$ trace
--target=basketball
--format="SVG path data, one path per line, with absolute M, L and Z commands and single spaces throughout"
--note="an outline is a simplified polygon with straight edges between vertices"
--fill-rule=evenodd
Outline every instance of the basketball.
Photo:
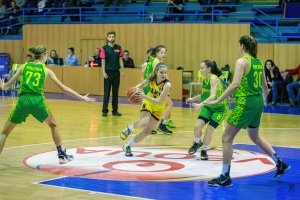
M 137 95 L 139 92 L 139 90 L 135 87 L 131 87 L 127 92 L 127 98 L 129 102 L 134 103 L 138 103 L 139 101 L 139 97 L 138 99 Z

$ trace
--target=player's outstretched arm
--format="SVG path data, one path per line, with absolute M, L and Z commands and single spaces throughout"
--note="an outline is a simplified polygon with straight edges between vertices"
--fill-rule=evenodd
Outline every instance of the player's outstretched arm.
M 10 88 L 18 79 L 19 75 L 20 76 L 24 66 L 23 64 L 22 66 L 20 66 L 16 72 L 12 77 L 7 83 L 4 83 L 4 79 L 2 79 L 0 85 L 2 90 L 6 90 Z
M 59 80 L 57 78 L 53 71 L 47 68 L 47 77 L 48 75 L 53 82 L 62 90 L 67 94 L 80 100 L 87 102 L 95 102 L 96 100 L 95 98 L 91 98 L 87 96 L 90 94 L 82 95 L 81 95 L 76 92 L 70 88 L 66 86 Z

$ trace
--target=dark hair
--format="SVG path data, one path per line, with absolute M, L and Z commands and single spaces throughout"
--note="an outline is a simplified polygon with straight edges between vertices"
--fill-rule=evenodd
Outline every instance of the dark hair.
M 219 77 L 223 74 L 222 73 L 218 68 L 216 62 L 213 60 L 203 60 L 205 61 L 201 61 L 208 67 L 206 68 L 211 68 L 211 73 Z
M 153 48 L 151 47 L 150 46 L 147 50 L 147 55 L 148 53 L 153 51 Z
M 128 50 L 124 50 L 123 53 L 127 52 L 129 56 L 129 51 Z
M 28 57 L 32 59 L 33 58 L 32 54 L 27 54 L 26 57 Z
M 72 53 L 74 53 L 74 49 L 75 48 L 71 47 L 67 49 L 71 50 Z
M 151 53 L 151 56 L 156 57 L 157 53 L 162 49 L 165 48 L 166 50 L 166 47 L 162 45 L 159 45 L 155 47 Z
M 46 47 L 42 46 L 43 45 L 39 45 L 37 46 L 33 46 L 28 48 L 28 51 L 32 54 L 34 55 L 34 59 L 40 59 L 42 55 L 47 53 L 47 51 Z
M 157 77 L 156 74 L 157 73 L 159 69 L 163 68 L 167 68 L 167 65 L 165 63 L 161 62 L 159 63 L 158 63 L 153 71 L 148 78 L 149 81 L 153 81 L 156 80 Z
M 270 59 L 266 60 L 266 61 L 264 66 L 266 70 L 267 61 L 268 62 L 270 62 L 272 66 L 276 66 L 273 60 Z
M 239 41 L 240 44 L 244 45 L 246 52 L 250 54 L 252 57 L 257 58 L 257 42 L 255 38 L 251 36 L 247 35 L 245 35 L 241 37 Z
M 113 34 L 115 36 L 116 35 L 115 31 L 111 31 L 107 33 L 107 36 Z

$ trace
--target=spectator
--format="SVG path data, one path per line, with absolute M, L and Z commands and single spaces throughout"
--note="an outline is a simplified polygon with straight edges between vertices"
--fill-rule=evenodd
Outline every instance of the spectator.
M 96 48 L 93 56 L 89 57 L 89 58 L 86 63 L 85 66 L 86 67 L 101 67 L 101 63 L 100 52 L 100 48 Z
M 50 55 L 47 59 L 45 64 L 49 66 L 54 66 L 52 65 L 61 66 L 63 65 L 63 60 L 61 57 L 60 59 L 56 51 L 57 50 L 51 50 Z
M 4 34 L 4 30 L 5 22 L 2 21 L 6 18 L 5 17 L 4 13 L 6 13 L 6 9 L 7 10 L 5 5 L 2 0 L 0 0 L 0 27 L 1 31 L 0 29 L 0 34 Z
M 67 49 L 66 64 L 67 65 L 74 66 L 78 66 L 80 65 L 77 57 L 74 53 L 74 49 L 75 48 L 71 47 Z
M 164 20 L 168 21 L 169 20 L 176 21 L 180 21 L 184 20 L 183 12 L 184 10 L 184 4 L 183 0 L 168 0 L 168 5 L 166 13 L 168 15 L 164 17 Z M 173 14 L 175 15 L 172 15 Z
M 129 52 L 128 50 L 124 50 L 123 53 L 123 57 L 122 59 L 124 64 L 124 68 L 135 68 L 133 59 L 130 57 L 129 56 Z
M 118 112 L 118 96 L 120 80 L 120 73 L 123 78 L 124 74 L 124 69 L 122 57 L 123 55 L 121 46 L 115 44 L 115 35 L 116 35 L 114 31 L 107 33 L 107 44 L 102 47 L 100 57 L 101 55 L 102 63 L 102 68 L 104 80 L 104 93 L 103 104 L 102 115 L 103 117 L 107 117 L 108 109 L 108 104 L 110 95 L 111 87 L 112 89 L 112 114 L 115 116 L 121 116 L 121 113 Z
M 25 4 L 26 0 L 15 0 L 17 6 L 21 8 L 23 8 L 24 4 Z
M 115 6 L 114 10 L 117 11 L 120 9 L 118 8 L 120 5 L 120 0 L 104 0 L 103 12 L 104 11 L 108 11 L 109 8 L 108 8 L 110 4 L 112 4 L 114 1 L 114 8 Z
M 292 74 L 298 74 L 297 80 L 295 82 L 288 84 L 286 88 L 287 90 L 290 103 L 290 106 L 295 106 L 299 104 L 300 102 L 300 63 L 297 68 L 293 69 L 287 69 L 286 71 L 291 73 Z M 298 90 L 297 95 L 296 97 L 295 92 L 295 91 Z
M 284 81 L 279 69 L 271 59 L 268 59 L 265 63 L 265 67 L 264 65 L 265 70 L 265 74 L 267 82 L 268 88 L 271 88 L 271 90 L 268 95 L 268 100 L 271 99 L 272 99 L 272 105 L 276 105 L 277 104 L 278 96 L 278 89 L 284 87 Z
M 38 3 L 38 13 L 41 14 L 44 12 L 44 8 L 46 7 L 46 0 L 39 0 Z
M 78 5 L 77 0 L 65 0 L 63 4 L 63 8 L 64 7 L 68 8 L 64 10 L 64 14 L 67 16 L 63 16 L 61 20 L 61 22 L 65 22 L 64 21 L 66 17 L 70 17 L 70 18 L 72 22 L 76 21 L 75 22 L 79 21 L 79 12 L 78 8 L 69 8 L 72 7 L 77 7 Z
M 20 11 L 20 7 L 16 5 L 16 2 L 15 1 L 11 1 L 11 7 L 7 9 L 8 13 L 8 17 L 10 20 L 8 21 L 9 25 L 9 26 L 6 33 L 17 34 L 18 32 L 18 27 L 14 25 L 18 23 L 18 17 L 20 14 L 19 9 Z
M 27 54 L 25 60 L 25 62 L 33 62 L 34 60 L 32 54 Z

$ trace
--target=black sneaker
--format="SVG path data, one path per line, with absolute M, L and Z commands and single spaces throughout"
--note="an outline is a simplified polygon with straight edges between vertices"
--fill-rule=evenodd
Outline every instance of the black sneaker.
M 207 150 L 201 150 L 200 156 L 201 160 L 208 160 Z
M 200 148 L 203 144 L 201 140 L 200 139 L 199 143 L 196 143 L 195 140 L 192 146 L 191 146 L 188 152 L 190 155 L 191 155 L 197 152 L 198 148 Z
M 108 116 L 107 113 L 103 112 L 105 113 L 102 113 L 102 117 L 107 117 Z
M 153 129 L 151 132 L 151 134 L 157 134 L 157 130 Z
M 226 176 L 222 174 L 217 178 L 213 179 L 209 181 L 208 182 L 208 186 L 217 187 L 229 187 L 233 185 L 231 180 L 230 176 Z
M 278 178 L 280 177 L 287 171 L 292 167 L 288 165 L 288 164 L 281 161 L 275 166 L 277 167 L 277 171 L 274 177 L 274 178 Z
M 67 155 L 66 153 L 66 150 L 64 151 L 59 152 L 58 156 L 59 160 L 59 164 L 64 164 L 69 162 L 73 160 L 75 158 L 71 155 Z
M 124 145 L 122 148 L 125 153 L 125 156 L 130 157 L 134 156 L 133 155 L 131 151 L 131 147 L 129 146 L 125 147 Z
M 117 112 L 113 112 L 112 115 L 115 116 L 122 116 L 122 114 L 116 111 Z
M 166 134 L 173 134 L 173 132 L 167 128 L 165 124 L 160 123 L 159 127 L 158 125 L 158 130 Z

